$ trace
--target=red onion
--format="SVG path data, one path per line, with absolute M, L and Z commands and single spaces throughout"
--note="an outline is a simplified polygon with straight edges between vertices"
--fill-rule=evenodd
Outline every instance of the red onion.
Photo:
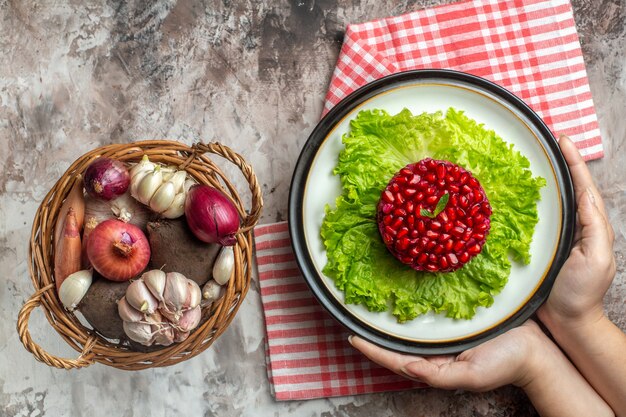
M 111 219 L 102 222 L 91 232 L 87 245 L 87 256 L 93 267 L 103 276 L 113 281 L 126 281 L 136 276 L 145 269 L 150 259 L 150 248 L 147 238 L 139 228 L 131 224 L 115 219 Z
M 106 200 L 110 200 L 124 194 L 128 188 L 130 183 L 130 175 L 128 170 L 124 164 L 120 161 L 109 158 L 102 157 L 97 159 L 90 164 L 84 174 L 84 184 L 87 191 L 92 196 Z
M 232 202 L 220 191 L 212 187 L 205 185 L 196 184 L 189 189 L 185 203 L 185 213 L 188 225 L 195 236 L 202 241 L 209 243 L 218 243 L 225 246 L 232 246 L 236 243 L 235 234 L 239 227 L 239 216 L 236 208 Z

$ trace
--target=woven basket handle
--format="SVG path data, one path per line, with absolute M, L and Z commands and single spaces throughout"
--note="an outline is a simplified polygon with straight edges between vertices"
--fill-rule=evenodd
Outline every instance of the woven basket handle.
M 259 219 L 263 205 L 262 194 L 257 178 L 251 167 L 244 158 L 228 147 L 219 143 L 214 142 L 206 144 L 202 143 L 197 143 L 193 145 L 194 155 L 200 155 L 208 152 L 216 154 L 221 156 L 237 166 L 241 171 L 248 182 L 250 191 L 252 195 L 252 206 L 250 211 L 243 221 L 239 229 L 238 233 L 243 233 L 249 231 L 255 226 Z
M 45 291 L 54 288 L 55 284 L 53 283 L 40 289 L 28 299 L 19 312 L 17 323 L 17 328 L 20 339 L 26 349 L 34 355 L 36 359 L 47 364 L 47 365 L 66 370 L 85 367 L 94 363 L 93 359 L 94 355 L 91 350 L 96 342 L 96 337 L 90 337 L 84 345 L 81 355 L 76 359 L 68 359 L 62 358 L 49 354 L 32 340 L 28 327 L 28 323 L 30 315 L 33 310 L 41 305 L 41 299 Z

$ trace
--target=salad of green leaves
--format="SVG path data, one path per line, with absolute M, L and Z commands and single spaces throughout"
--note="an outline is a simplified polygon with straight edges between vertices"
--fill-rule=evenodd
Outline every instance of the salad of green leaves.
M 478 306 L 488 307 L 507 282 L 511 267 L 511 260 L 527 264 L 530 260 L 530 244 L 538 217 L 536 203 L 540 198 L 540 190 L 546 183 L 542 177 L 533 177 L 528 159 L 497 135 L 451 107 L 445 114 L 441 112 L 415 115 L 406 109 L 394 116 L 382 110 L 361 111 L 350 125 L 350 132 L 343 136 L 344 149 L 340 153 L 334 173 L 340 176 L 343 193 L 337 198 L 335 209 L 327 206 L 321 232 L 328 260 L 323 272 L 334 280 L 337 287 L 345 293 L 345 303 L 365 305 L 370 311 L 382 312 L 390 309 L 399 322 L 410 320 L 428 311 L 443 312 L 449 317 L 468 319 L 473 317 Z M 395 173 L 408 164 L 416 162 L 426 157 L 450 161 L 467 169 L 479 180 L 492 206 L 491 229 L 481 253 L 457 271 L 444 273 L 430 273 L 416 271 L 398 261 L 387 250 L 379 234 L 376 219 L 376 209 L 382 191 Z

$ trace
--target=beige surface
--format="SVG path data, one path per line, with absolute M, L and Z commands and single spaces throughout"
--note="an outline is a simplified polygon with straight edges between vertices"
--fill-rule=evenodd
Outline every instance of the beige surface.
M 338 53 L 346 24 L 397 14 L 440 2 L 377 0 L 214 1 L 201 5 L 191 0 L 110 2 L 96 6 L 70 0 L 54 2 L 0 0 L 0 270 L 5 271 L 0 297 L 0 416 L 160 416 L 180 414 L 213 416 L 266 415 L 328 416 L 535 416 L 523 393 L 510 387 L 483 394 L 427 390 L 276 404 L 270 396 L 264 366 L 262 311 L 257 287 L 252 289 L 232 326 L 208 352 L 186 363 L 169 368 L 130 373 L 98 365 L 78 372 L 60 372 L 37 362 L 21 347 L 14 327 L 18 309 L 33 290 L 28 275 L 27 242 L 35 209 L 55 180 L 81 153 L 101 144 L 167 137 L 189 143 L 199 140 L 219 140 L 244 154 L 255 167 L 264 189 L 266 205 L 262 223 L 286 219 L 289 179 L 300 149 L 319 118 L 324 94 Z M 626 4 L 619 0 L 574 0 L 574 9 L 607 156 L 590 166 L 603 194 L 616 232 L 618 275 L 606 298 L 609 316 L 626 330 L 625 225 L 623 211 L 626 201 L 624 142 L 626 135 Z M 74 355 L 38 312 L 31 317 L 33 335 L 43 346 L 60 355 Z

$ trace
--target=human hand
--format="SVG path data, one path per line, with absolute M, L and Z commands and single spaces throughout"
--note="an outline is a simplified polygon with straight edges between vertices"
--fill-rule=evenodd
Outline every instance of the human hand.
M 542 359 L 546 356 L 542 354 L 552 344 L 535 323 L 530 321 L 480 345 L 455 356 L 447 356 L 425 357 L 406 355 L 388 351 L 357 337 L 350 338 L 351 344 L 373 361 L 397 374 L 424 382 L 436 388 L 451 389 L 463 389 L 473 391 L 487 391 L 505 385 L 511 384 L 522 387 L 528 385 L 543 370 Z
M 559 143 L 571 172 L 577 204 L 577 227 L 574 240 L 574 245 L 568 258 L 559 272 L 548 299 L 538 311 L 538 316 L 550 329 L 554 326 L 575 326 L 595 322 L 603 317 L 603 297 L 612 282 L 616 269 L 613 251 L 614 232 L 608 221 L 603 202 L 586 165 L 573 142 L 569 138 L 562 136 Z

